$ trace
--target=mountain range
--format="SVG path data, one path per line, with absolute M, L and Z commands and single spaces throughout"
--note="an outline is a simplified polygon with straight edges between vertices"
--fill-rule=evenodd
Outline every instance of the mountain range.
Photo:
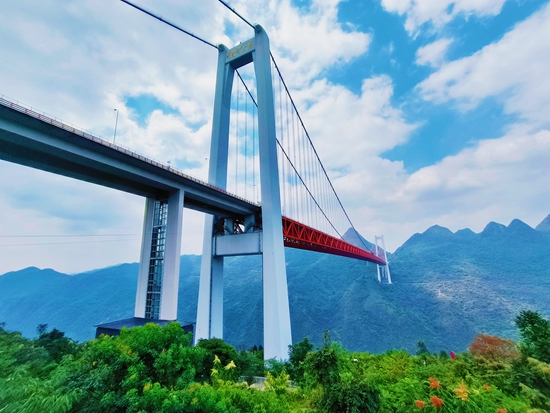
M 475 335 L 482 332 L 507 338 L 518 339 L 514 319 L 522 309 L 536 310 L 548 318 L 550 311 L 550 215 L 534 229 L 516 218 L 507 226 L 491 221 L 480 234 L 467 229 L 454 232 L 436 225 L 419 234 L 415 234 L 389 256 L 392 284 L 378 284 L 375 265 L 347 258 L 286 248 L 287 273 L 293 338 L 295 342 L 307 336 L 315 343 L 321 343 L 324 331 L 329 329 L 332 337 L 351 350 L 381 352 L 395 348 L 404 348 L 414 353 L 418 340 L 423 340 L 431 351 L 463 351 L 468 347 Z M 132 317 L 137 281 L 138 263 L 131 263 L 70 275 L 60 273 L 50 269 L 29 268 L 0 275 L 0 319 L 8 330 L 17 330 L 29 337 L 35 336 L 38 323 L 63 331 L 74 340 L 81 341 L 94 337 L 96 324 Z M 262 343 L 263 320 L 262 303 L 261 256 L 226 258 L 224 277 L 224 339 L 239 348 L 248 348 Z M 200 255 L 183 255 L 181 259 L 180 287 L 178 317 L 184 324 L 195 321 L 200 269 Z

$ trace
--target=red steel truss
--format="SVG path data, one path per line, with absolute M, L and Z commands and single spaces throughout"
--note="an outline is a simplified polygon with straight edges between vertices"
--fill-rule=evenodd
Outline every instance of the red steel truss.
M 368 251 L 364 250 L 342 240 L 329 235 L 293 220 L 283 217 L 283 231 L 284 245 L 287 247 L 315 251 L 324 253 L 349 257 L 374 263 L 382 265 L 386 264 L 385 260 Z

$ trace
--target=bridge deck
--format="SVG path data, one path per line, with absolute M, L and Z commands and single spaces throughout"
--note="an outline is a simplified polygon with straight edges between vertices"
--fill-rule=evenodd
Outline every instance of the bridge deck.
M 260 206 L 156 161 L 90 134 L 0 97 L 0 159 L 143 196 L 155 197 L 160 191 L 168 192 L 178 189 L 184 189 L 184 207 L 220 216 L 243 216 L 261 213 Z M 384 265 L 384 260 L 367 251 L 283 216 L 283 234 L 285 246 L 354 258 Z
M 194 178 L 161 163 L 46 116 L 19 105 L 0 98 L 0 159 L 139 195 L 153 197 L 162 191 L 167 192 L 182 188 L 185 192 L 184 203 L 186 208 L 192 209 L 221 216 L 248 215 L 260 212 L 260 206 L 207 183 Z
M 374 263 L 381 265 L 387 264 L 384 259 L 377 256 L 368 251 L 355 246 L 340 239 L 327 234 L 288 218 L 283 217 L 283 234 L 285 246 L 293 248 L 315 251 L 334 255 L 338 255 L 357 259 Z

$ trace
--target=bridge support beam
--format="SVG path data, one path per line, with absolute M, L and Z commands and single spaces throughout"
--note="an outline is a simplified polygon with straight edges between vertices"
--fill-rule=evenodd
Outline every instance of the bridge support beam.
M 183 213 L 184 193 L 181 189 L 170 193 L 157 196 L 146 200 L 139 273 L 134 316 L 141 318 L 164 320 L 177 320 L 177 315 L 181 245 L 181 232 L 183 221 Z
M 256 26 L 255 37 L 229 50 L 221 45 L 219 49 L 219 54 L 209 172 L 209 183 L 225 190 L 227 183 L 227 170 L 231 92 L 235 70 L 254 61 L 257 86 L 261 194 L 262 204 L 261 208 L 262 222 L 261 245 L 263 260 L 264 340 L 264 359 L 288 359 L 288 347 L 292 342 L 282 223 L 277 155 L 273 87 L 272 86 L 269 40 L 266 33 L 260 26 Z M 195 339 L 218 337 L 223 339 L 223 257 L 217 256 L 214 250 L 214 223 L 218 218 L 210 216 L 206 218 L 197 315 L 196 334 Z M 244 250 L 240 252 L 235 251 L 230 255 L 245 255 L 250 252 Z

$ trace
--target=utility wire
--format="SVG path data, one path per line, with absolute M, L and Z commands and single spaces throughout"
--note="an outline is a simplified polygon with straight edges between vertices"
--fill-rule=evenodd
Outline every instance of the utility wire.
M 61 235 L 0 235 L 0 238 L 61 238 L 66 237 L 64 238 L 75 237 L 104 237 L 127 236 L 141 236 L 141 234 L 100 234 L 96 235 L 88 234 Z
M 121 0 L 122 2 L 127 4 L 160 21 L 186 34 L 212 47 L 218 49 L 218 46 L 180 27 L 175 24 L 170 22 L 155 14 L 137 5 L 132 3 L 127 0 Z
M 117 242 L 135 242 L 136 238 L 131 239 L 125 239 L 111 240 L 85 241 L 81 241 L 73 242 L 75 241 L 44 243 L 35 243 L 13 244 L 0 244 L 0 248 L 5 247 L 14 247 L 37 246 L 57 245 L 80 244 L 100 243 Z

